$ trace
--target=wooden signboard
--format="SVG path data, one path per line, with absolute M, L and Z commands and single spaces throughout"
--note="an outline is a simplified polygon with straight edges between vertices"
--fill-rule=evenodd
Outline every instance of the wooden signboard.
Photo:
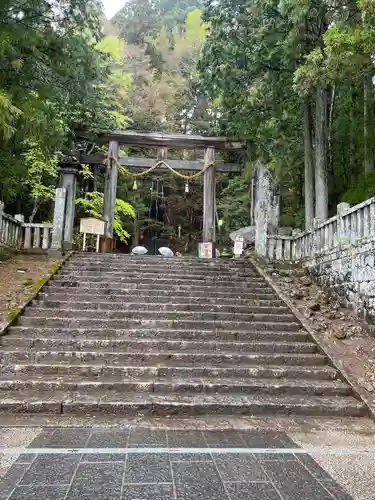
M 104 235 L 105 225 L 105 221 L 100 219 L 97 219 L 93 217 L 89 217 L 91 218 L 84 218 L 80 220 L 80 232 L 82 233 L 98 235 Z
M 100 236 L 103 236 L 105 231 L 105 221 L 101 219 L 97 219 L 93 217 L 88 218 L 84 218 L 80 220 L 80 232 L 83 233 L 83 251 L 87 250 L 86 249 L 86 240 L 87 234 L 92 234 L 97 236 L 96 251 L 99 252 Z

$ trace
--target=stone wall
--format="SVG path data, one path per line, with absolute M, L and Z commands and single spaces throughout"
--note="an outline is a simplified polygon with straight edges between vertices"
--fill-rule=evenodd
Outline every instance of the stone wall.
M 370 241 L 359 242 L 346 248 L 338 247 L 306 261 L 306 265 L 312 275 L 323 288 L 327 290 L 330 294 L 338 298 L 342 305 L 353 308 L 360 317 L 367 320 L 371 323 L 375 323 L 375 237 Z
M 270 261 L 302 261 L 318 282 L 332 295 L 337 296 L 343 305 L 351 307 L 356 310 L 357 314 L 370 322 L 375 323 L 375 196 L 353 207 L 344 202 L 337 206 L 337 215 L 325 221 L 316 221 L 312 230 L 288 237 L 279 234 L 267 235 L 266 253 L 258 255 L 265 256 Z

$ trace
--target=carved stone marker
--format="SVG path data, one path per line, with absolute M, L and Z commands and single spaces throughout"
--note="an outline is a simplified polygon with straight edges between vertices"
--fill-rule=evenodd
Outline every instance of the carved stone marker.
M 266 256 L 266 243 L 268 234 L 275 234 L 279 223 L 280 201 L 279 186 L 268 169 L 259 161 L 258 161 L 254 172 L 251 187 L 251 224 L 255 226 L 255 250 L 258 255 L 262 256 Z
M 64 230 L 65 216 L 66 194 L 65 188 L 57 188 L 56 191 L 54 211 L 52 236 L 51 247 L 49 251 L 49 255 L 53 257 L 60 256 L 63 250 L 63 242 Z M 31 241 L 30 244 L 31 247 Z

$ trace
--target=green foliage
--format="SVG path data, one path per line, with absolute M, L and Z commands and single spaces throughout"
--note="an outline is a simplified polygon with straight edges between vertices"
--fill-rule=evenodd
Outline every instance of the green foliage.
M 310 103 L 315 121 L 316 87 L 324 83 L 328 89 L 328 122 L 325 132 L 328 144 L 324 151 L 328 166 L 329 203 L 331 214 L 335 213 L 336 204 L 343 199 L 362 201 L 373 194 L 370 174 L 366 190 L 363 171 L 366 158 L 370 160 L 374 152 L 374 101 L 373 90 L 375 39 L 375 11 L 371 2 L 350 0 L 343 2 L 336 0 L 319 0 L 312 2 L 305 0 L 205 0 L 204 19 L 209 25 L 202 57 L 199 64 L 201 86 L 215 110 L 212 121 L 217 132 L 238 137 L 249 142 L 249 160 L 261 158 L 280 180 L 283 205 L 282 223 L 303 228 L 304 148 L 304 107 L 306 102 Z M 369 95 L 364 97 L 364 78 L 370 82 Z M 366 155 L 364 132 L 366 124 L 368 134 Z M 313 130 L 313 154 L 316 150 L 315 135 Z M 367 108 L 368 124 L 363 120 Z
M 115 17 L 114 22 L 122 38 L 130 44 L 138 45 L 142 45 L 149 36 L 154 36 L 164 28 L 171 32 L 178 26 L 183 25 L 187 14 L 196 8 L 202 8 L 202 0 L 129 0 Z
M 59 154 L 55 152 L 43 151 L 41 145 L 32 141 L 25 141 L 25 151 L 22 153 L 27 171 L 27 178 L 25 180 L 29 188 L 29 194 L 32 199 L 44 201 L 54 199 L 55 193 L 54 185 L 59 172 L 58 162 L 59 160 Z
M 243 176 L 237 175 L 229 179 L 227 185 L 222 190 L 217 201 L 217 205 L 219 217 L 224 218 L 224 230 L 230 232 L 248 225 L 250 208 L 250 203 L 249 183 Z
M 372 172 L 368 174 L 363 174 L 357 179 L 356 183 L 349 187 L 349 189 L 344 193 L 342 197 L 342 201 L 354 205 L 358 204 L 367 199 L 371 197 L 375 196 L 375 172 Z
M 125 242 L 129 238 L 129 234 L 124 226 L 127 222 L 127 218 L 135 218 L 135 212 L 133 206 L 126 202 L 120 199 L 116 199 L 115 209 L 114 230 L 115 233 L 120 240 Z M 103 214 L 104 196 L 101 192 L 92 192 L 86 193 L 86 198 L 78 198 L 76 201 L 77 206 L 81 209 L 81 211 L 85 216 L 89 216 L 101 219 Z
M 116 127 L 119 122 L 124 126 L 124 118 L 116 107 L 115 98 L 112 85 L 106 85 L 107 81 L 114 78 L 111 72 L 113 65 L 112 55 L 99 50 L 101 7 L 99 0 L 66 0 L 55 3 L 44 0 L 4 0 L 0 7 L 0 175 L 1 180 L 0 197 L 7 205 L 14 203 L 27 216 L 35 216 L 35 210 L 42 209 L 44 214 L 51 210 L 51 194 L 57 179 L 57 163 L 63 153 L 70 149 L 72 130 L 84 128 L 98 132 Z

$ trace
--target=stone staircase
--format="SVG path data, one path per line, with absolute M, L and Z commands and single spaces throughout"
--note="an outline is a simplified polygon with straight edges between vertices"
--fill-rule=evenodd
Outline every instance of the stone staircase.
M 230 260 L 166 259 L 159 257 L 133 257 L 122 255 L 75 254 L 34 303 L 0 341 L 0 412 L 16 412 L 80 414 L 157 415 L 247 415 L 271 413 L 318 415 L 360 416 L 366 413 L 365 405 L 355 398 L 350 387 L 345 383 L 290 311 L 261 276 L 247 262 Z

